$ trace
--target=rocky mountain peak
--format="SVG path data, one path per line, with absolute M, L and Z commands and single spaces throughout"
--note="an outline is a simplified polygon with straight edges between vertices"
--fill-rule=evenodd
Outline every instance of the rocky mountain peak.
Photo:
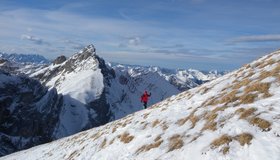
M 95 56 L 96 54 L 96 50 L 93 44 L 91 44 L 79 51 L 79 55 L 78 53 L 80 59 L 86 59 L 90 56 Z

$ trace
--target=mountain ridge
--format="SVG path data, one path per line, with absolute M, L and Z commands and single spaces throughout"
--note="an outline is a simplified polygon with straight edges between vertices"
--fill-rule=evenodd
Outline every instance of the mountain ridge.
M 2 158 L 3 160 L 16 158 L 47 159 L 128 159 L 184 159 L 188 158 L 209 160 L 214 159 L 248 159 L 261 160 L 266 159 L 279 160 L 280 145 L 279 141 L 280 131 L 280 112 L 279 108 L 280 92 L 280 51 L 276 51 L 224 76 L 195 88 L 170 97 L 154 105 L 148 109 L 128 115 L 126 117 L 97 128 L 91 129 L 63 139 L 47 144 L 32 148 L 28 150 L 16 153 Z

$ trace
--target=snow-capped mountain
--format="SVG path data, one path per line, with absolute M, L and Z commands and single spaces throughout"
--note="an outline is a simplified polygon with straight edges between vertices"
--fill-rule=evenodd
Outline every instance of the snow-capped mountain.
M 139 66 L 131 65 L 127 65 L 112 63 L 108 64 L 116 70 L 119 70 L 123 72 L 126 72 L 132 76 L 133 76 L 134 73 L 136 75 L 144 73 L 153 72 L 158 74 L 170 83 L 175 86 L 181 91 L 184 91 L 198 86 L 202 84 L 215 79 L 227 73 L 226 71 L 222 72 L 215 71 L 211 71 L 205 72 L 193 69 L 167 69 L 153 66 L 151 67 Z
M 57 89 L 58 94 L 63 95 L 63 103 L 62 110 L 60 114 L 58 124 L 54 133 L 55 138 L 59 138 L 79 132 L 86 129 L 99 126 L 113 120 L 121 118 L 129 114 L 142 109 L 142 105 L 140 102 L 140 97 L 143 91 L 147 90 L 153 94 L 150 103 L 151 105 L 179 92 L 176 88 L 156 73 L 150 72 L 132 76 L 126 72 L 117 71 L 104 63 L 106 62 L 95 53 L 95 49 L 93 45 L 90 45 L 85 48 L 68 59 L 62 56 L 57 58 L 52 64 L 30 75 L 30 76 L 39 80 L 48 87 Z
M 0 51 L 0 59 L 4 59 L 8 60 L 12 62 L 20 63 L 24 63 L 41 64 L 46 64 L 50 63 L 50 61 L 44 57 L 40 55 L 34 54 L 20 54 L 12 53 L 14 54 L 1 53 Z
M 17 159 L 86 159 L 97 160 L 104 159 L 108 160 L 155 159 L 163 160 L 170 159 L 182 160 L 186 159 L 203 160 L 210 160 L 217 159 L 221 160 L 238 159 L 265 160 L 263 159 L 275 160 L 279 160 L 280 156 L 280 108 L 279 104 L 280 98 L 280 51 L 277 51 L 261 58 L 235 71 L 210 82 L 168 98 L 154 105 L 148 109 L 131 114 L 126 117 L 96 128 L 88 130 L 54 142 L 36 147 L 1 158 L 2 160 Z

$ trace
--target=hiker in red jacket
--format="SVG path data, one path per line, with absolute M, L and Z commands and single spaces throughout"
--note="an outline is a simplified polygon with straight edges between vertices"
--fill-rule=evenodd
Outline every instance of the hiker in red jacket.
M 146 90 L 143 95 L 141 97 L 141 101 L 143 104 L 144 109 L 148 108 L 147 107 L 147 104 L 148 100 L 151 95 L 151 92 L 149 95 Z

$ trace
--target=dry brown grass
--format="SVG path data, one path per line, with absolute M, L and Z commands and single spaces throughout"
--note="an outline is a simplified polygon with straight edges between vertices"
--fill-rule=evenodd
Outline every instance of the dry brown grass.
M 236 109 L 236 113 L 239 113 L 240 115 L 239 119 L 240 118 L 241 119 L 245 119 L 254 114 L 254 112 L 258 109 L 254 108 L 244 109 L 245 108 L 241 108 L 237 110 Z
M 206 115 L 206 119 L 209 121 L 214 121 L 216 119 L 217 115 L 218 114 L 214 112 L 210 112 L 210 113 Z
M 271 76 L 271 72 L 267 71 L 262 71 L 259 76 L 258 78 L 260 81 L 266 78 Z
M 112 134 L 113 133 L 117 130 L 117 127 L 115 125 L 112 130 Z
M 254 117 L 252 118 L 251 118 L 249 122 L 254 125 L 258 126 L 260 128 L 264 131 L 269 131 L 271 126 L 271 123 L 268 121 L 264 119 L 258 117 Z
M 210 88 L 204 87 L 200 90 L 202 95 L 206 93 L 207 93 Z
M 276 77 L 276 78 L 278 81 L 279 83 L 280 79 L 280 63 L 278 63 L 276 67 L 270 71 L 264 71 L 260 74 L 259 79 L 260 81 L 268 77 Z
M 225 156 L 229 151 L 230 147 L 227 146 L 222 149 L 222 152 Z
M 207 121 L 202 129 L 202 131 L 207 130 L 212 130 L 213 131 L 217 130 L 217 122 L 211 121 Z
M 256 62 L 253 67 L 255 68 L 259 67 L 262 63 L 260 62 Z
M 137 148 L 136 154 L 138 154 L 142 152 L 146 152 L 154 148 L 157 148 L 162 144 L 163 140 L 162 140 L 160 135 L 153 141 L 155 142 L 147 145 L 145 145 L 141 146 L 138 150 Z
M 273 69 L 270 71 L 262 71 L 259 77 L 258 78 L 260 81 L 268 77 L 276 77 L 277 78 L 279 76 L 280 72 L 280 64 L 276 64 L 278 65 Z
M 189 143 L 191 143 L 195 141 L 200 137 L 201 137 L 202 133 L 201 135 L 202 132 L 198 133 L 200 134 L 194 136 Z
M 198 117 L 194 115 L 197 110 L 198 109 L 194 109 L 190 114 L 189 116 L 179 119 L 176 123 L 177 125 L 181 126 L 185 124 L 188 120 L 190 120 L 192 124 L 192 127 L 190 128 L 194 128 L 196 124 L 196 122 L 200 119 Z
M 147 118 L 150 113 L 145 113 L 143 117 L 145 120 Z
M 154 122 L 153 120 L 152 127 L 154 127 L 160 123 L 160 122 L 157 118 Z
M 110 145 L 114 143 L 115 138 L 113 138 L 109 143 Z
M 246 143 L 248 146 L 253 138 L 253 136 L 249 133 L 243 133 L 241 134 L 240 134 L 236 136 L 235 135 L 235 139 L 239 142 L 241 146 L 244 146 Z
M 245 94 L 247 94 L 251 92 L 256 92 L 256 91 L 264 94 L 264 97 L 269 97 L 272 95 L 269 93 L 270 83 L 266 83 L 256 82 L 251 85 L 245 88 L 244 92 L 245 91 L 244 95 Z
M 250 71 L 246 76 L 245 78 L 249 78 L 255 74 L 251 69 Z
M 277 62 L 273 59 L 268 59 L 270 60 L 267 60 L 258 67 L 260 68 L 264 68 L 266 66 L 271 65 Z
M 95 140 L 102 136 L 103 134 L 103 133 L 99 131 L 90 137 L 91 139 Z
M 222 111 L 223 111 L 227 108 L 229 107 L 225 105 L 224 106 L 218 107 L 217 107 L 211 111 L 207 112 L 203 117 L 205 117 L 204 120 L 205 118 L 206 122 L 203 127 L 201 131 L 210 130 L 215 131 L 217 128 L 217 122 L 215 122 L 215 118 L 216 119 L 218 115 L 217 112 Z
M 193 115 L 192 114 L 189 118 L 189 120 L 190 120 L 192 124 L 191 128 L 194 128 L 199 119 L 197 116 Z
M 189 119 L 189 116 L 187 116 L 187 117 L 179 119 L 176 123 L 177 124 L 180 126 L 184 125 Z
M 235 113 L 235 114 L 239 114 L 245 111 L 245 109 L 244 108 L 240 108 L 236 110 Z
M 100 146 L 101 149 L 105 148 L 107 140 L 105 137 Z
M 243 133 L 241 134 L 240 134 L 234 137 L 230 136 L 226 134 L 222 135 L 222 136 L 214 140 L 211 144 L 211 148 L 214 149 L 219 147 L 222 146 L 224 147 L 220 150 L 223 154 L 227 154 L 229 151 L 230 150 L 229 143 L 233 141 L 234 140 L 238 141 L 242 147 L 243 146 L 246 144 L 252 144 L 250 143 L 253 138 L 253 136 L 249 133 Z
M 162 106 L 161 111 L 163 111 L 167 110 L 167 107 L 163 107 Z
M 213 110 L 210 112 L 217 113 L 219 111 L 223 111 L 229 107 L 225 105 L 221 107 L 217 107 Z
M 129 124 L 131 124 L 132 120 L 132 118 L 128 117 L 126 119 L 122 121 L 121 126 L 124 127 L 125 127 Z M 124 121 L 124 122 L 123 123 L 123 121 Z
M 205 122 L 203 129 L 202 127 L 202 131 L 206 130 L 210 130 L 214 131 L 218 128 L 216 128 L 217 124 L 218 123 L 214 121 L 218 115 L 216 112 L 220 110 L 219 109 L 215 109 L 217 110 L 214 110 L 210 112 L 209 112 L 204 116 L 206 121 L 206 124 Z
M 246 70 L 247 69 L 251 67 L 249 66 L 251 65 L 247 64 L 244 66 Z
M 258 110 L 255 108 L 251 108 L 247 109 L 241 108 L 237 110 L 234 112 L 240 114 L 240 119 L 246 119 L 250 124 L 255 125 L 262 129 L 264 131 L 269 131 L 271 126 L 271 123 L 268 121 L 263 119 L 256 116 L 255 113 Z M 253 116 L 255 117 L 252 117 Z
M 225 103 L 226 104 L 234 102 L 238 100 L 238 97 L 236 97 L 237 91 L 238 90 L 235 90 L 231 91 L 231 92 L 224 95 L 219 102 L 219 104 L 221 104 Z
M 215 105 L 216 104 L 217 98 L 213 96 L 211 97 L 202 103 L 202 106 L 206 107 L 204 106 Z
M 232 141 L 232 137 L 226 134 L 225 134 L 220 137 L 214 140 L 211 144 L 212 148 L 216 148 L 222 145 L 227 144 L 227 145 Z
M 126 132 L 124 133 L 123 134 L 118 136 L 118 137 L 120 140 L 121 141 L 124 143 L 128 143 L 132 141 L 134 138 L 134 136 L 129 134 L 129 133 Z
M 169 138 L 169 147 L 168 152 L 170 152 L 174 150 L 179 149 L 184 146 L 184 143 L 181 135 L 177 134 L 173 135 L 173 136 Z
M 71 153 L 67 159 L 68 160 L 74 160 L 77 155 L 79 154 L 77 149 L 76 151 L 75 149 L 75 151 Z
M 235 83 L 232 88 L 235 90 L 240 88 L 244 86 L 247 86 L 251 81 L 247 78 L 243 79 L 243 80 L 239 82 L 240 81 L 235 82 Z
M 161 125 L 163 131 L 167 130 L 169 127 L 166 122 L 162 122 Z
M 239 101 L 240 99 L 239 104 L 249 104 L 254 102 L 256 97 L 257 97 L 257 94 L 245 94 L 239 97 Z
M 149 124 L 147 121 L 143 126 L 143 130 L 146 129 Z
M 161 135 L 159 135 L 153 140 L 156 142 L 160 140 L 161 139 Z

